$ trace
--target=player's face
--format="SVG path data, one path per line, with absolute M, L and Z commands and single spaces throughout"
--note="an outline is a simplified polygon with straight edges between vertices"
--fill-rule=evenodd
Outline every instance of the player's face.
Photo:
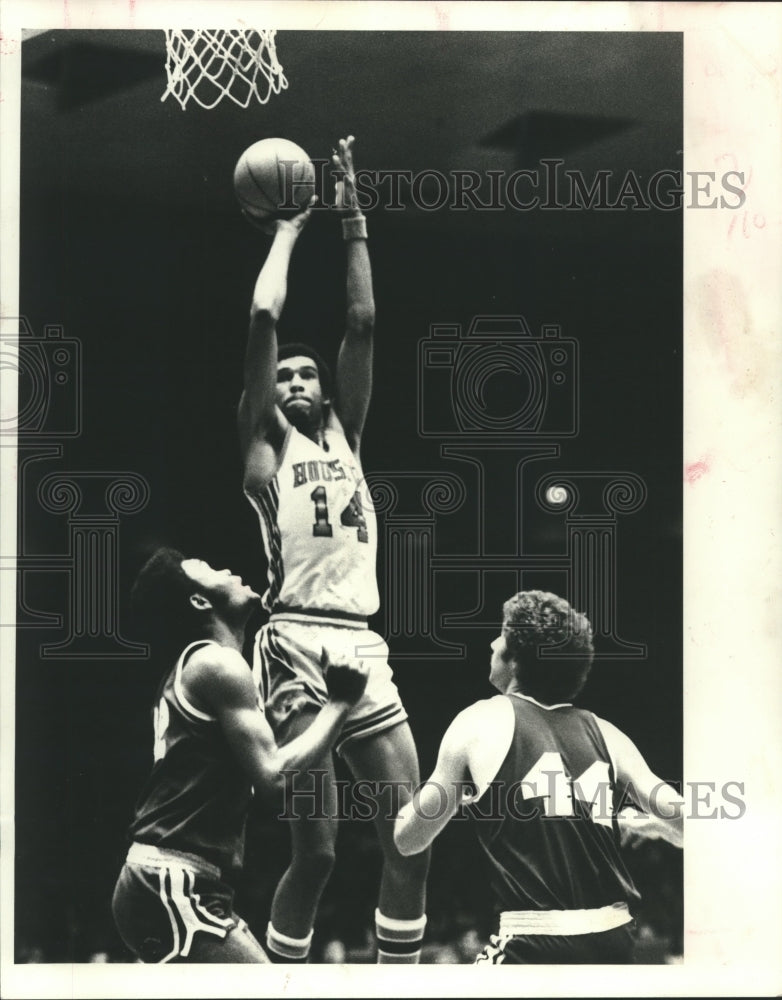
M 491 684 L 501 692 L 504 693 L 515 676 L 512 662 L 504 634 L 500 634 L 491 644 L 492 653 L 489 679 Z
M 240 577 L 231 573 L 229 569 L 217 570 L 204 560 L 193 558 L 182 561 L 182 567 L 187 576 L 195 582 L 203 593 L 215 607 L 221 610 L 228 607 L 236 609 L 244 608 L 260 600 L 258 594 L 249 586 L 244 584 Z
M 304 356 L 293 356 L 278 363 L 277 378 L 276 403 L 290 423 L 299 429 L 305 429 L 320 425 L 322 419 L 324 400 L 317 366 L 311 358 Z

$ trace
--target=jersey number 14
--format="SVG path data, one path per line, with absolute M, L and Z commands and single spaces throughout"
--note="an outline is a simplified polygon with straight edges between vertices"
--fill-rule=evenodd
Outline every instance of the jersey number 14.
M 345 509 L 341 512 L 340 521 L 344 526 L 357 528 L 357 537 L 359 542 L 367 543 L 369 539 L 366 520 L 364 516 L 360 493 L 356 491 Z M 313 525 L 313 535 L 317 537 L 332 537 L 333 532 L 329 517 L 326 489 L 322 486 L 317 486 L 310 495 L 315 505 L 315 521 Z

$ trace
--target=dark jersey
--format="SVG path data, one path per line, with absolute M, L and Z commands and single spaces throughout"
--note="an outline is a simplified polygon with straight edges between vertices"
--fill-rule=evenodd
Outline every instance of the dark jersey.
M 134 841 L 199 855 L 224 871 L 242 866 L 246 818 L 252 785 L 228 745 L 218 720 L 190 705 L 182 689 L 181 676 L 185 661 L 194 650 L 208 642 L 194 642 L 185 649 L 174 668 L 161 684 L 153 713 L 154 729 L 154 767 L 138 799 L 130 832 Z
M 480 843 L 491 864 L 491 884 L 499 911 L 592 909 L 624 901 L 631 905 L 640 898 L 620 856 L 618 833 L 614 816 L 615 778 L 611 759 L 593 714 L 570 706 L 547 708 L 523 697 L 509 696 L 515 713 L 515 733 L 508 752 L 491 786 L 470 809 Z

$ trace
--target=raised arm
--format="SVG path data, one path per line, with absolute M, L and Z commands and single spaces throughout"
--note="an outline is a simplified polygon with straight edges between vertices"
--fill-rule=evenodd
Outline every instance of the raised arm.
M 283 747 L 277 746 L 271 729 L 258 703 L 258 694 L 250 669 L 239 652 L 226 648 L 207 647 L 204 651 L 195 653 L 185 672 L 186 691 L 203 709 L 216 717 L 233 751 L 258 791 L 283 789 L 283 771 L 304 770 L 316 763 L 332 748 L 352 707 L 360 698 L 366 686 L 367 672 L 363 665 L 342 663 L 327 665 L 326 674 L 329 700 L 306 731 Z
M 372 367 L 375 314 L 371 268 L 366 235 L 366 221 L 358 204 L 352 155 L 353 135 L 339 141 L 339 150 L 334 153 L 333 162 L 340 174 L 337 205 L 342 214 L 342 225 L 347 257 L 346 326 L 337 361 L 335 410 L 341 422 L 351 449 L 357 454 L 370 400 L 372 387 Z
M 596 717 L 599 726 L 613 762 L 617 780 L 621 789 L 628 792 L 640 808 L 640 816 L 633 810 L 626 810 L 619 814 L 619 823 L 623 838 L 633 834 L 644 837 L 665 839 L 678 848 L 683 846 L 683 799 L 676 790 L 653 773 L 640 752 L 630 738 L 610 722 Z
M 251 304 L 248 336 L 244 366 L 244 382 L 238 410 L 238 425 L 240 444 L 245 465 L 245 486 L 262 487 L 275 473 L 288 425 L 276 404 L 277 364 L 277 345 L 276 328 L 286 300 L 288 270 L 294 246 L 311 213 L 315 197 L 304 211 L 291 219 L 277 220 L 272 245 L 256 281 Z

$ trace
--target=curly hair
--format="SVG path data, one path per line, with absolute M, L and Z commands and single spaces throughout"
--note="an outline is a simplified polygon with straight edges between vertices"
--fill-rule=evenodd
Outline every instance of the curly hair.
M 547 704 L 570 701 L 581 691 L 591 668 L 594 652 L 592 628 L 585 615 L 576 611 L 563 599 L 551 593 L 533 590 L 519 592 L 503 604 L 503 632 L 509 652 L 515 663 L 517 679 L 523 692 Z M 543 657 L 540 651 L 541 647 L 552 647 L 552 655 Z

